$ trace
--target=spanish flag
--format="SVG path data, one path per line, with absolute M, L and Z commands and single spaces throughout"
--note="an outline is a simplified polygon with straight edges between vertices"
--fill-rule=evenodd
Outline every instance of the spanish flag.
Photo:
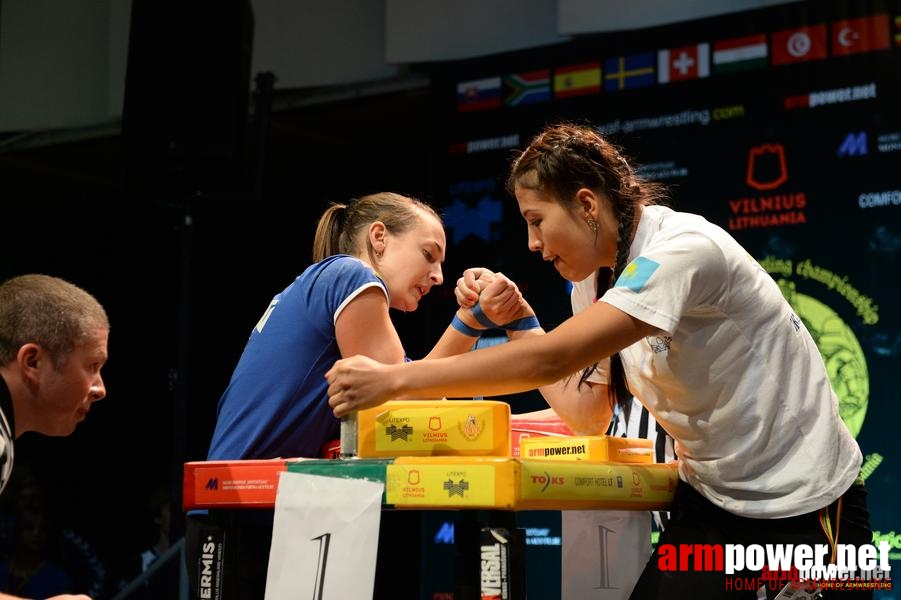
M 601 79 L 601 70 L 599 61 L 555 68 L 554 74 L 554 98 L 566 98 L 583 95 L 600 93 Z

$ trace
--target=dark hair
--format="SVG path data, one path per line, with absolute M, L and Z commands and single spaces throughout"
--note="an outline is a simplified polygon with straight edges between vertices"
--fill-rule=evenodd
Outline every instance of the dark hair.
M 513 196 L 516 186 L 541 192 L 568 207 L 574 206 L 577 191 L 584 187 L 608 198 L 618 222 L 616 263 L 613 269 L 605 267 L 600 269 L 597 276 L 597 292 L 598 298 L 611 287 L 626 266 L 636 217 L 636 206 L 661 203 L 667 196 L 665 187 L 660 184 L 644 181 L 638 177 L 620 149 L 606 139 L 593 128 L 567 123 L 548 126 L 532 140 L 527 148 L 514 159 L 506 183 L 507 191 Z M 611 405 L 625 406 L 630 396 L 621 359 L 618 352 L 611 357 L 609 388 Z M 583 371 L 579 384 L 584 382 L 597 367 L 597 363 Z
M 376 221 L 382 222 L 388 231 L 396 235 L 403 233 L 414 227 L 423 212 L 433 215 L 441 223 L 441 218 L 434 209 L 422 201 L 391 192 L 382 192 L 361 197 L 347 204 L 335 203 L 331 204 L 320 217 L 315 234 L 313 248 L 313 261 L 317 262 L 336 254 L 348 254 L 354 255 L 359 252 L 357 236 L 361 230 Z M 367 250 L 371 260 L 375 265 L 375 257 L 371 246 L 367 240 Z

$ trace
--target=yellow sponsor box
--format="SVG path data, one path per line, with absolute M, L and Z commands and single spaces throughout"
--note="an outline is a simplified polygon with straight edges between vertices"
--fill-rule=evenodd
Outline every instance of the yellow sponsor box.
M 520 440 L 520 458 L 529 460 L 586 461 L 628 463 L 654 463 L 653 443 L 647 439 L 604 436 L 555 436 L 547 437 L 524 438 Z
M 515 508 L 520 467 L 519 463 L 512 458 L 490 457 L 398 457 L 386 469 L 386 502 L 398 508 L 432 508 L 511 509 Z
M 635 510 L 665 509 L 672 503 L 678 476 L 676 464 L 625 464 L 578 461 L 520 460 L 521 464 L 518 509 L 602 509 Z
M 404 456 L 510 456 L 510 406 L 505 402 L 491 401 L 422 400 L 418 401 L 389 401 L 377 407 L 360 411 L 357 418 L 357 456 L 364 458 L 380 458 Z

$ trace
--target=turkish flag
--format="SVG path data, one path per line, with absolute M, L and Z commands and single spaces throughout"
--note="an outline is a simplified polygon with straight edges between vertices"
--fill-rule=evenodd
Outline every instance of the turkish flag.
M 832 38 L 832 52 L 834 56 L 840 56 L 886 49 L 890 47 L 888 14 L 884 13 L 867 17 L 836 21 L 831 24 Z
M 826 28 L 825 24 L 811 26 L 785 30 L 772 33 L 772 65 L 781 65 L 827 58 L 826 37 Z

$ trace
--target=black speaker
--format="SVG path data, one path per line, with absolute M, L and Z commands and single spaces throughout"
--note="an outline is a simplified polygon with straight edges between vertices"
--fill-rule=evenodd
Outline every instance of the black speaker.
M 133 0 L 130 29 L 122 128 L 126 178 L 131 183 L 193 191 L 203 191 L 208 188 L 227 188 L 238 185 L 242 174 L 247 175 L 246 144 L 249 117 L 250 71 L 253 34 L 253 15 L 250 0 Z

